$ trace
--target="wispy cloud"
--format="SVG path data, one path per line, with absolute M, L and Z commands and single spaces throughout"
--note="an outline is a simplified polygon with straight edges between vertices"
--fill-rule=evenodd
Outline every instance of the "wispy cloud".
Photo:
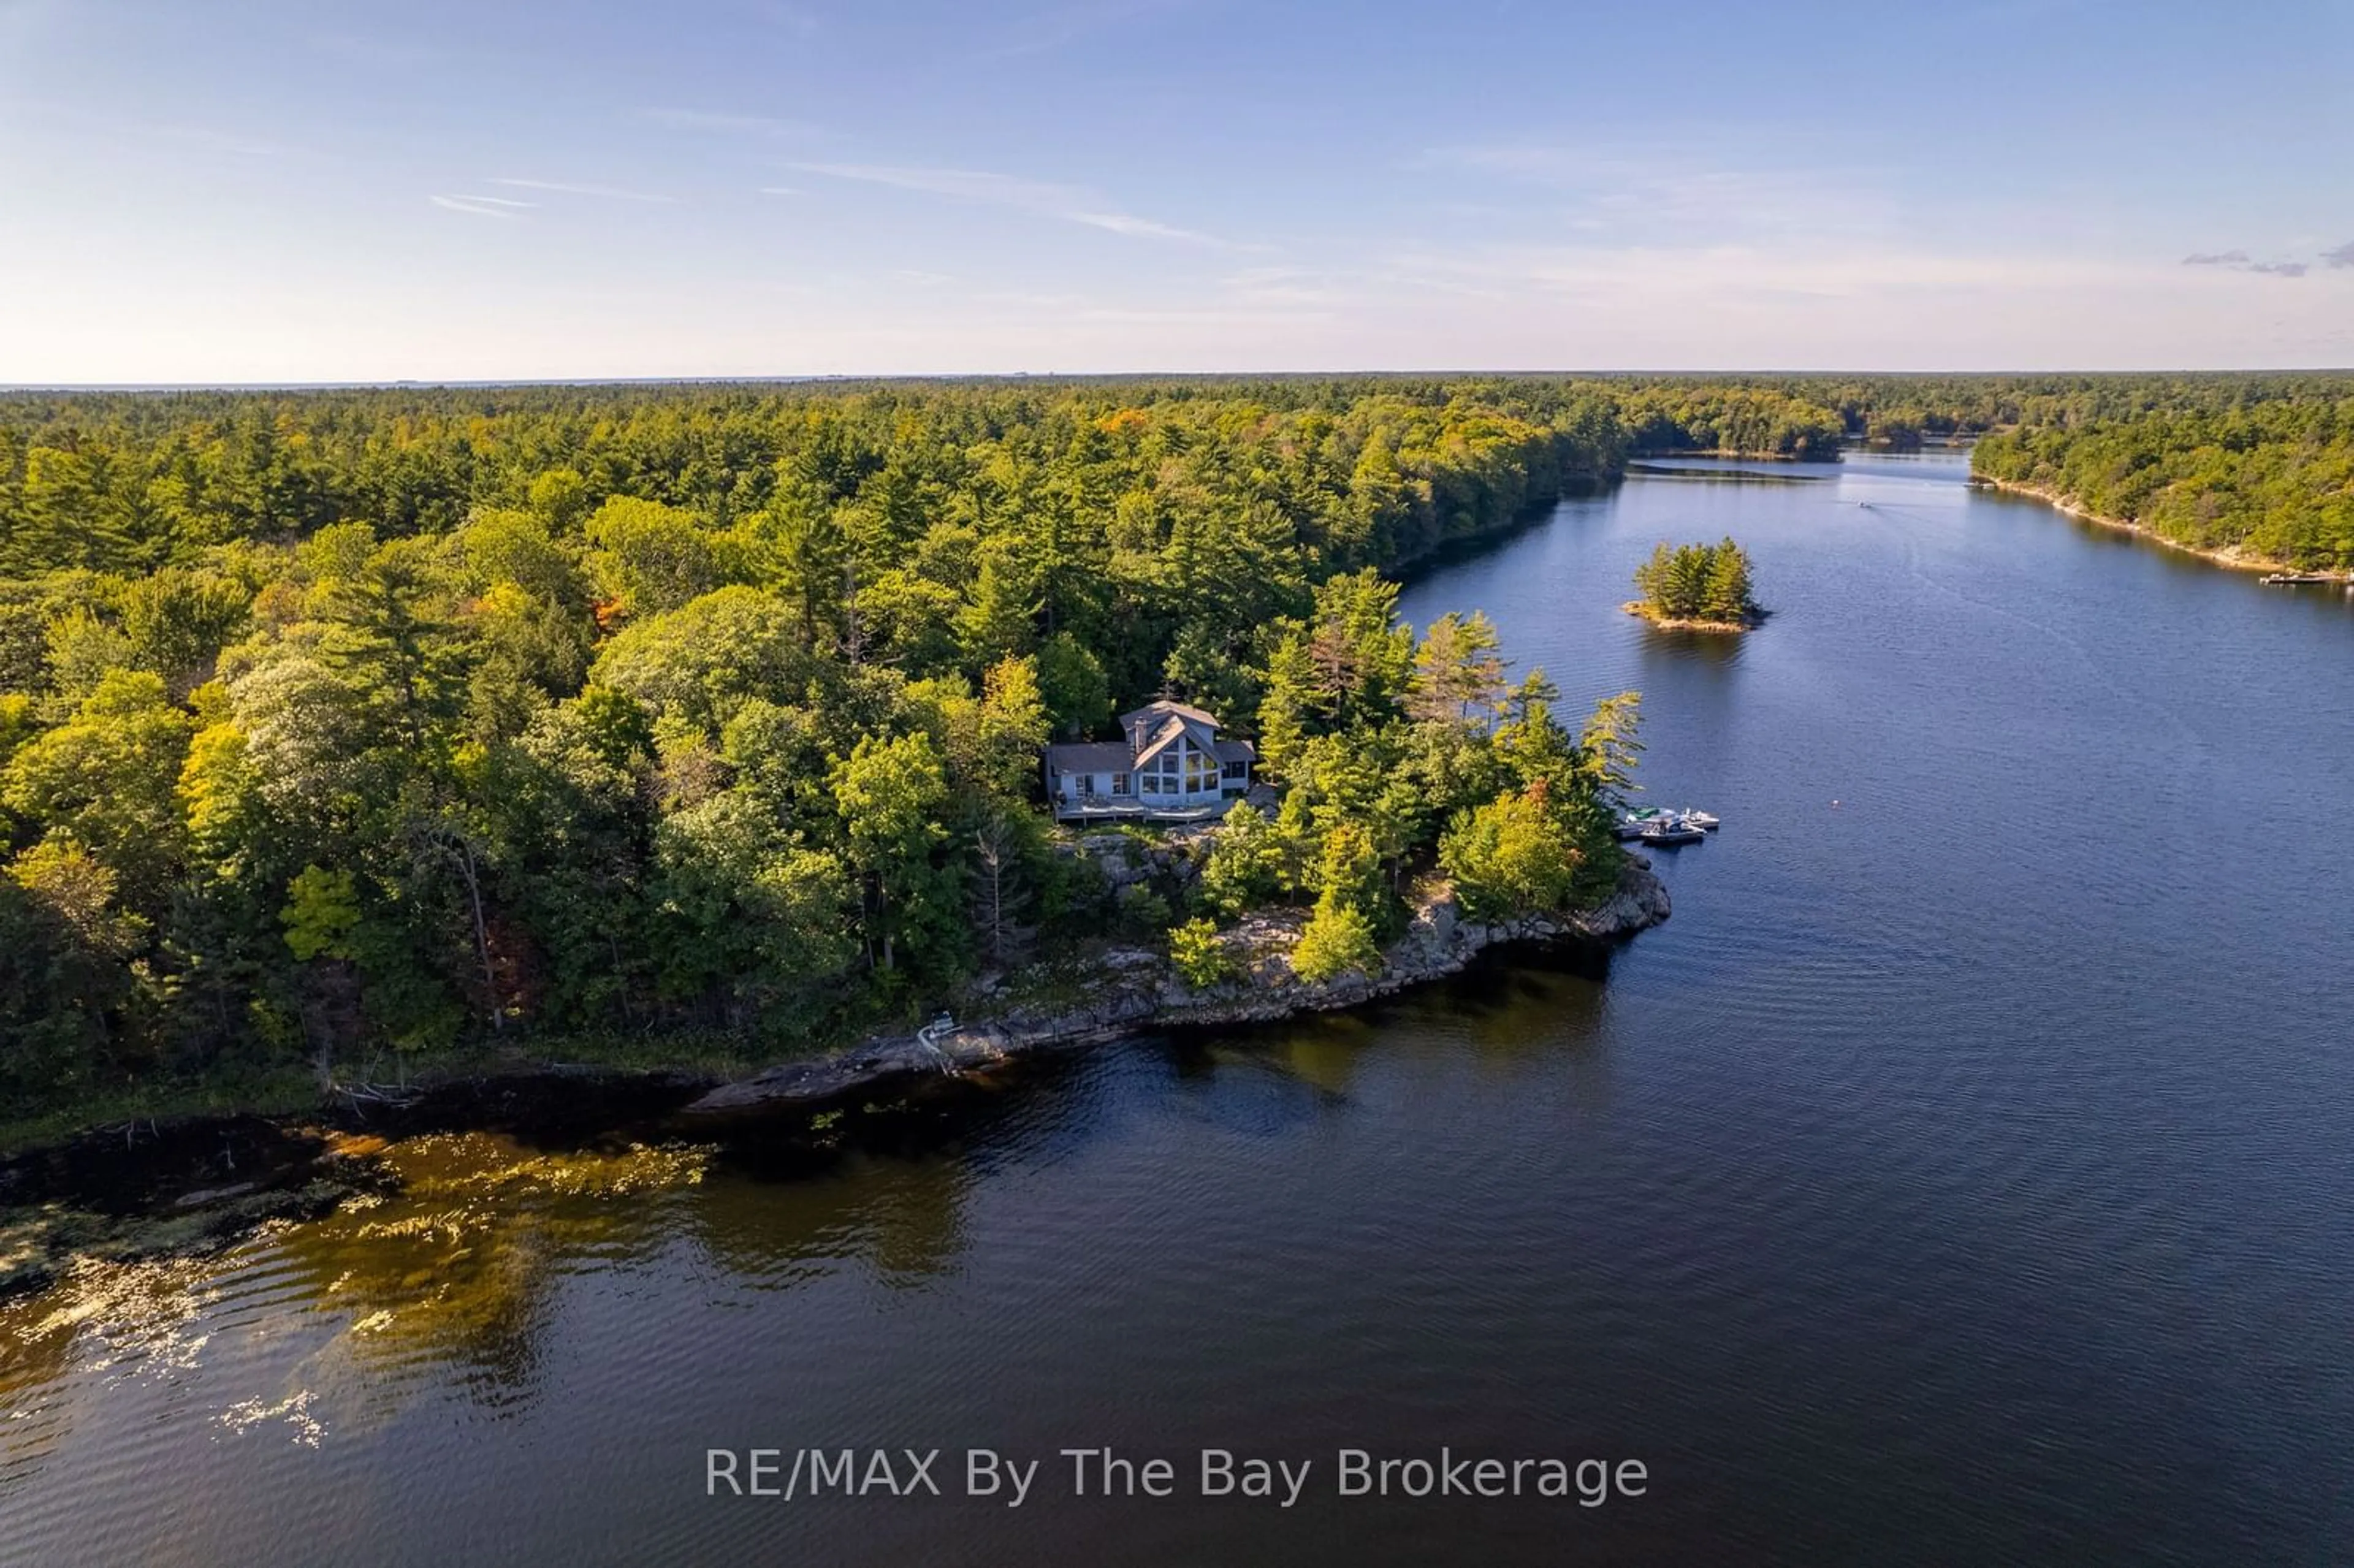
M 798 196 L 806 193 L 800 187 L 779 185 L 765 185 L 758 187 L 757 194 L 777 196 Z
M 949 199 L 1021 211 L 1128 236 L 1225 249 L 1229 243 L 1209 234 L 1108 208 L 1099 197 L 1083 188 L 981 171 L 849 164 L 796 163 L 789 165 L 799 171 L 832 178 L 921 193 Z
M 1778 166 L 1758 159 L 1737 163 L 1671 145 L 1591 146 L 1535 143 L 1443 145 L 1427 149 L 1407 164 L 1410 169 L 1477 176 L 1544 189 L 1556 199 L 1553 214 L 1575 229 L 1591 233 L 1659 236 L 1681 231 L 1703 232 L 1713 238 L 1758 234 L 1887 233 L 1899 225 L 1893 204 L 1863 175 L 1827 168 Z
M 1304 323 L 1332 319 L 1327 313 L 1289 308 L 1271 310 L 1141 306 L 1090 306 L 1076 312 L 1074 320 L 1088 323 L 1158 326 L 1189 329 L 1235 327 L 1265 332 L 1285 330 Z
M 1072 221 L 1102 228 L 1114 233 L 1140 238 L 1157 238 L 1214 246 L 1225 243 L 1208 235 L 1131 215 L 1104 212 L 1069 212 L 1055 214 Z
M 822 24 L 815 13 L 798 5 L 780 3 L 751 4 L 746 7 L 751 16 L 801 37 L 812 37 L 822 30 Z
M 429 196 L 432 203 L 446 209 L 467 214 L 499 218 L 513 218 L 520 216 L 520 210 L 534 207 L 536 204 L 523 200 L 480 195 L 436 195 Z
M 1814 244 L 1799 246 L 1627 247 L 1483 245 L 1455 252 L 1410 252 L 1393 258 L 1386 270 L 1393 280 L 1420 287 L 1458 286 L 1492 291 L 1500 298 L 1554 295 L 1603 307 L 1617 302 L 1684 298 L 1729 306 L 1759 300 L 1826 302 L 1937 293 L 2122 287 L 2145 278 L 2147 270 L 2049 255 L 1959 254 L 1911 247 Z
M 641 111 L 642 118 L 676 130 L 777 139 L 804 139 L 820 133 L 817 127 L 806 122 L 769 116 L 657 107 Z
M 643 203 L 666 204 L 674 202 L 675 198 L 668 196 L 595 184 L 582 184 L 515 177 L 492 177 L 484 182 L 500 186 Z
M 2344 269 L 2354 269 L 2354 239 L 2322 253 L 2320 260 L 2327 267 L 2334 270 Z
M 1181 0 L 1107 0 L 1103 3 L 1078 5 L 1015 20 L 1007 25 L 1002 41 L 973 58 L 982 61 L 1000 60 L 1049 52 L 1085 37 L 1141 17 L 1177 9 Z
M 373 68 L 416 68 L 429 65 L 441 57 L 436 49 L 412 39 L 396 39 L 349 33 L 315 34 L 305 41 L 311 49 L 343 62 Z
M 2288 278 L 2300 278 L 2309 270 L 2308 262 L 2289 260 L 2257 261 L 2246 250 L 2237 249 L 2225 251 L 2190 254 L 2183 259 L 2182 265 L 2220 269 Z M 2338 265 L 2326 254 L 2323 260 L 2332 265 Z
M 1227 300 L 1249 305 L 1281 308 L 1316 308 L 1352 302 L 1363 296 L 1365 282 L 1381 281 L 1372 275 L 1343 270 L 1325 270 L 1290 266 L 1265 266 L 1242 269 L 1220 280 Z

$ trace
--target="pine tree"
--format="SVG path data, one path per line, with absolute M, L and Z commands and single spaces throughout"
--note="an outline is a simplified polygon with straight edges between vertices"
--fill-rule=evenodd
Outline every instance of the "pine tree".
M 1754 612 L 1747 556 L 1729 536 L 1717 545 L 1658 546 L 1649 558 L 1635 572 L 1635 582 L 1644 595 L 1643 605 L 1655 617 L 1670 620 L 1703 620 L 1728 622 L 1744 620 Z
M 1747 560 L 1744 551 L 1729 537 L 1709 550 L 1710 565 L 1702 606 L 1702 616 L 1712 620 L 1734 622 L 1744 620 L 1753 609 Z
M 1492 717 L 1502 694 L 1504 665 L 1494 628 L 1482 612 L 1475 611 L 1467 619 L 1450 611 L 1430 625 L 1417 651 L 1408 704 L 1409 714 L 1418 720 L 1455 723 Z

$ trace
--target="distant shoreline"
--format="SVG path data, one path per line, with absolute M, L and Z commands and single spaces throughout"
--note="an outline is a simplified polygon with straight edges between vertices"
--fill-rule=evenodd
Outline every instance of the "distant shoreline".
M 2252 555 L 2236 547 L 2207 548 L 2170 539 L 2142 524 L 2094 513 L 2057 491 L 2042 486 L 1972 473 L 1968 482 L 1973 487 L 2021 496 L 2041 502 L 2074 519 L 2122 532 L 2232 570 L 2262 573 L 2283 572 L 2297 573 L 2313 570 L 2276 558 Z M 2321 571 L 2320 575 L 2334 582 L 2354 582 L 2354 573 Z
M 1836 462 L 1837 453 L 1829 459 L 1780 452 L 1749 450 L 1727 448 L 1662 448 L 1629 450 L 1626 454 L 1627 461 L 1633 462 L 1681 459 L 1717 461 L 1751 461 L 1791 464 Z

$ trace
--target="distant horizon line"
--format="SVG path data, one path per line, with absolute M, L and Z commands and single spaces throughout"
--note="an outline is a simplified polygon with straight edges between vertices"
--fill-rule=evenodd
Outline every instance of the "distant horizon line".
M 376 390 L 583 387 L 802 386 L 831 383 L 1107 382 L 1395 379 L 1416 378 L 1576 379 L 1784 377 L 1932 377 L 1988 378 L 2045 376 L 2119 377 L 2161 376 L 2354 376 L 2354 365 L 2340 366 L 2116 368 L 1898 369 L 1758 367 L 1697 369 L 1664 367 L 1590 369 L 1394 368 L 1257 370 L 983 371 L 787 373 L 750 375 L 665 375 L 589 376 L 425 377 L 230 381 L 0 381 L 0 397 L 48 394 Z

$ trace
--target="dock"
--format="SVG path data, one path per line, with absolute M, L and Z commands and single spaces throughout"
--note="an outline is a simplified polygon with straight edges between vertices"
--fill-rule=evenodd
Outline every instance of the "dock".
M 2262 577 L 2260 582 L 2271 586 L 2293 586 L 2335 584 L 2347 581 L 2347 577 L 2325 572 L 2274 572 Z
M 1620 842 L 1638 842 L 1654 845 L 1669 845 L 1699 842 L 1722 824 L 1713 813 L 1690 809 L 1622 809 L 1614 824 L 1614 837 Z

